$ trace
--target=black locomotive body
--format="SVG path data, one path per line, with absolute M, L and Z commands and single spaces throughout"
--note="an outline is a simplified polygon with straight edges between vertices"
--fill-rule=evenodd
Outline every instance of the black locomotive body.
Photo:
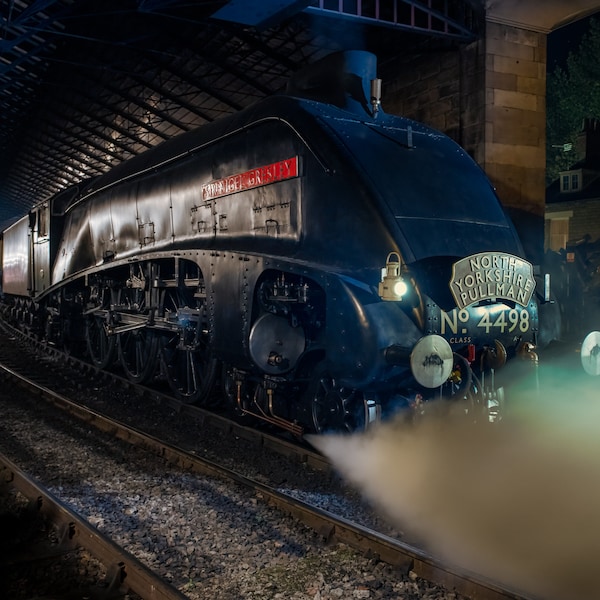
M 330 58 L 329 63 L 344 66 L 342 93 L 322 72 L 316 82 L 326 82 L 327 103 L 308 98 L 313 76 L 300 76 L 290 95 L 271 97 L 246 110 L 168 141 L 76 189 L 70 189 L 45 202 L 3 233 L 3 293 L 13 312 L 50 341 L 77 348 L 84 342 L 92 362 L 107 369 L 117 360 L 132 381 L 147 381 L 160 372 L 180 398 L 199 403 L 213 402 L 215 381 L 222 382 L 226 398 L 240 414 L 250 414 L 299 433 L 305 430 L 350 429 L 363 426 L 394 406 L 415 406 L 440 395 L 468 398 L 493 417 L 502 395 L 494 374 L 505 361 L 522 352 L 530 352 L 539 327 L 532 266 L 524 259 L 519 240 L 482 170 L 449 138 L 416 122 L 383 113 L 370 86 L 375 77 L 375 58 L 367 53 L 348 53 Z

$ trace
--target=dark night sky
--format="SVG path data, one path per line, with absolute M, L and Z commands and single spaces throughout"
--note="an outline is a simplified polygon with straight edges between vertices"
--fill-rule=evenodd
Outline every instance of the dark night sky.
M 582 36 L 587 32 L 590 18 L 594 17 L 600 20 L 600 11 L 596 13 L 550 33 L 547 42 L 548 59 L 547 61 L 548 71 L 552 71 L 557 64 L 564 65 L 569 53 L 577 50 Z

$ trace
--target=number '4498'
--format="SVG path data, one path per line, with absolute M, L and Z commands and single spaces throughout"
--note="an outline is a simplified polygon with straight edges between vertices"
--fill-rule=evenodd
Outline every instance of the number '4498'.
M 484 328 L 486 333 L 489 333 L 491 328 L 499 329 L 501 333 L 519 331 L 523 333 L 528 332 L 530 325 L 530 320 L 529 313 L 524 310 L 520 311 L 516 309 L 511 309 L 502 311 L 496 315 L 491 315 L 488 311 L 484 312 L 480 320 L 477 325 L 478 328 Z

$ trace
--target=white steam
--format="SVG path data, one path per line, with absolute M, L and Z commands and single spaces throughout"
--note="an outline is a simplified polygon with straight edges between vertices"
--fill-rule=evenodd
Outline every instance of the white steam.
M 527 408 L 514 413 L 499 426 L 475 427 L 460 420 L 435 415 L 417 424 L 408 425 L 400 421 L 383 425 L 365 434 L 349 436 L 335 435 L 314 436 L 309 440 L 331 459 L 344 477 L 358 487 L 402 529 L 423 542 L 429 551 L 458 565 L 548 600 L 587 600 L 600 597 L 600 578 L 597 574 L 600 555 L 600 379 L 586 377 L 572 381 L 555 369 L 552 374 L 554 394 L 543 393 L 540 399 L 522 398 Z M 513 407 L 520 400 L 513 398 Z

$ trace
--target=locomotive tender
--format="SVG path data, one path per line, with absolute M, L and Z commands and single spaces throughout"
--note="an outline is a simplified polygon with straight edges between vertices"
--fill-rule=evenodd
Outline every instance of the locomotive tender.
M 484 173 L 458 145 L 442 134 L 414 121 L 383 113 L 374 55 L 364 52 L 346 52 L 330 56 L 292 78 L 286 95 L 270 97 L 243 111 L 161 144 L 97 177 L 39 204 L 3 233 L 3 294 L 12 314 L 50 342 L 75 349 L 85 344 L 89 358 L 102 369 L 118 363 L 133 382 L 147 382 L 160 373 L 180 399 L 203 404 L 213 403 L 215 382 L 222 383 L 225 398 L 239 413 L 252 415 L 300 435 L 303 431 L 350 430 L 364 427 L 400 406 L 418 408 L 429 399 L 445 396 L 468 400 L 493 421 L 504 396 L 495 373 L 508 359 L 521 354 L 531 357 L 539 327 L 533 266 L 524 259 L 521 244 Z

